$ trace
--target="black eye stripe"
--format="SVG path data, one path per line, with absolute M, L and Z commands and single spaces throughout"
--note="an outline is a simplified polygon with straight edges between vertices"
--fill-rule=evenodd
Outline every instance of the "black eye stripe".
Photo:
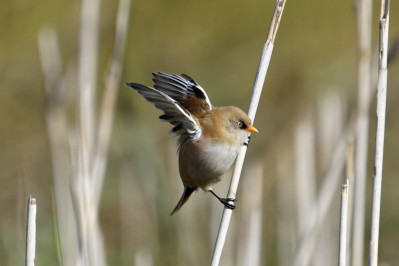
M 241 124 L 240 128 L 243 129 L 247 129 L 248 127 L 245 122 L 244 122 L 241 120 L 239 120 L 239 124 L 240 122 Z

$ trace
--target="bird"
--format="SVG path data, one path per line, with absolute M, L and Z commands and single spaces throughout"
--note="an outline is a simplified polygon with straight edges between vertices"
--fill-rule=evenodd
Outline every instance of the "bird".
M 212 190 L 215 184 L 219 182 L 224 173 L 228 170 L 236 158 L 239 151 L 243 145 L 248 146 L 251 133 L 258 133 L 257 129 L 253 126 L 251 120 L 246 113 L 237 107 L 233 106 L 214 107 L 204 89 L 193 79 L 185 74 L 178 75 L 159 72 L 152 73 L 154 85 L 150 87 L 136 83 L 126 83 L 126 85 L 134 89 L 157 108 L 164 112 L 159 117 L 160 121 L 169 122 L 173 127 L 168 134 L 173 137 L 178 137 L 178 160 L 180 177 L 184 186 L 184 191 L 180 199 L 170 215 L 176 213 L 187 201 L 194 191 L 201 189 L 212 194 L 225 206 L 230 209 L 235 209 L 235 199 L 218 197 Z

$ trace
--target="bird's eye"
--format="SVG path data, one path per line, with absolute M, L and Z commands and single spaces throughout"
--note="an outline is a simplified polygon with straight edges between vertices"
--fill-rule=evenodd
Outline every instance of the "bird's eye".
M 246 129 L 247 127 L 247 126 L 243 121 L 239 121 L 238 120 L 237 125 L 240 129 Z

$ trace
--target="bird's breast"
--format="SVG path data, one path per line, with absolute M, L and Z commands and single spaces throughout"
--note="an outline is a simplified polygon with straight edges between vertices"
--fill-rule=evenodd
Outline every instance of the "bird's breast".
M 234 161 L 238 153 L 240 147 L 236 145 L 233 145 L 225 143 L 214 143 L 210 142 L 208 143 L 204 143 L 201 148 L 201 159 L 203 163 L 207 166 L 207 168 L 211 169 L 215 172 L 222 174 L 226 172 Z
M 221 177 L 230 167 L 234 161 L 239 151 L 240 147 L 241 146 L 224 143 L 217 143 L 210 141 L 203 141 L 200 143 L 190 143 L 188 144 L 180 150 L 180 173 L 184 183 L 188 186 L 199 187 L 205 190 L 211 189 L 214 184 L 220 181 Z

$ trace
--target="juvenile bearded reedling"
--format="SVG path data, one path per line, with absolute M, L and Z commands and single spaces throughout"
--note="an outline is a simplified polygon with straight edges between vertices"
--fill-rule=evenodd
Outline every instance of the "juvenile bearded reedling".
M 211 193 L 228 208 L 235 209 L 231 199 L 218 197 L 212 190 L 213 186 L 220 181 L 222 176 L 230 167 L 234 161 L 242 145 L 248 145 L 251 133 L 258 133 L 257 129 L 252 125 L 249 117 L 240 109 L 233 106 L 213 107 L 203 88 L 187 75 L 178 76 L 159 72 L 153 74 L 154 88 L 135 83 L 125 83 L 130 87 L 134 89 L 157 108 L 165 112 L 159 117 L 161 121 L 170 122 L 174 126 L 170 132 L 170 136 L 179 136 L 179 147 L 178 151 L 180 176 L 184 186 L 184 192 L 171 215 L 178 211 L 189 198 L 192 193 L 200 188 Z

